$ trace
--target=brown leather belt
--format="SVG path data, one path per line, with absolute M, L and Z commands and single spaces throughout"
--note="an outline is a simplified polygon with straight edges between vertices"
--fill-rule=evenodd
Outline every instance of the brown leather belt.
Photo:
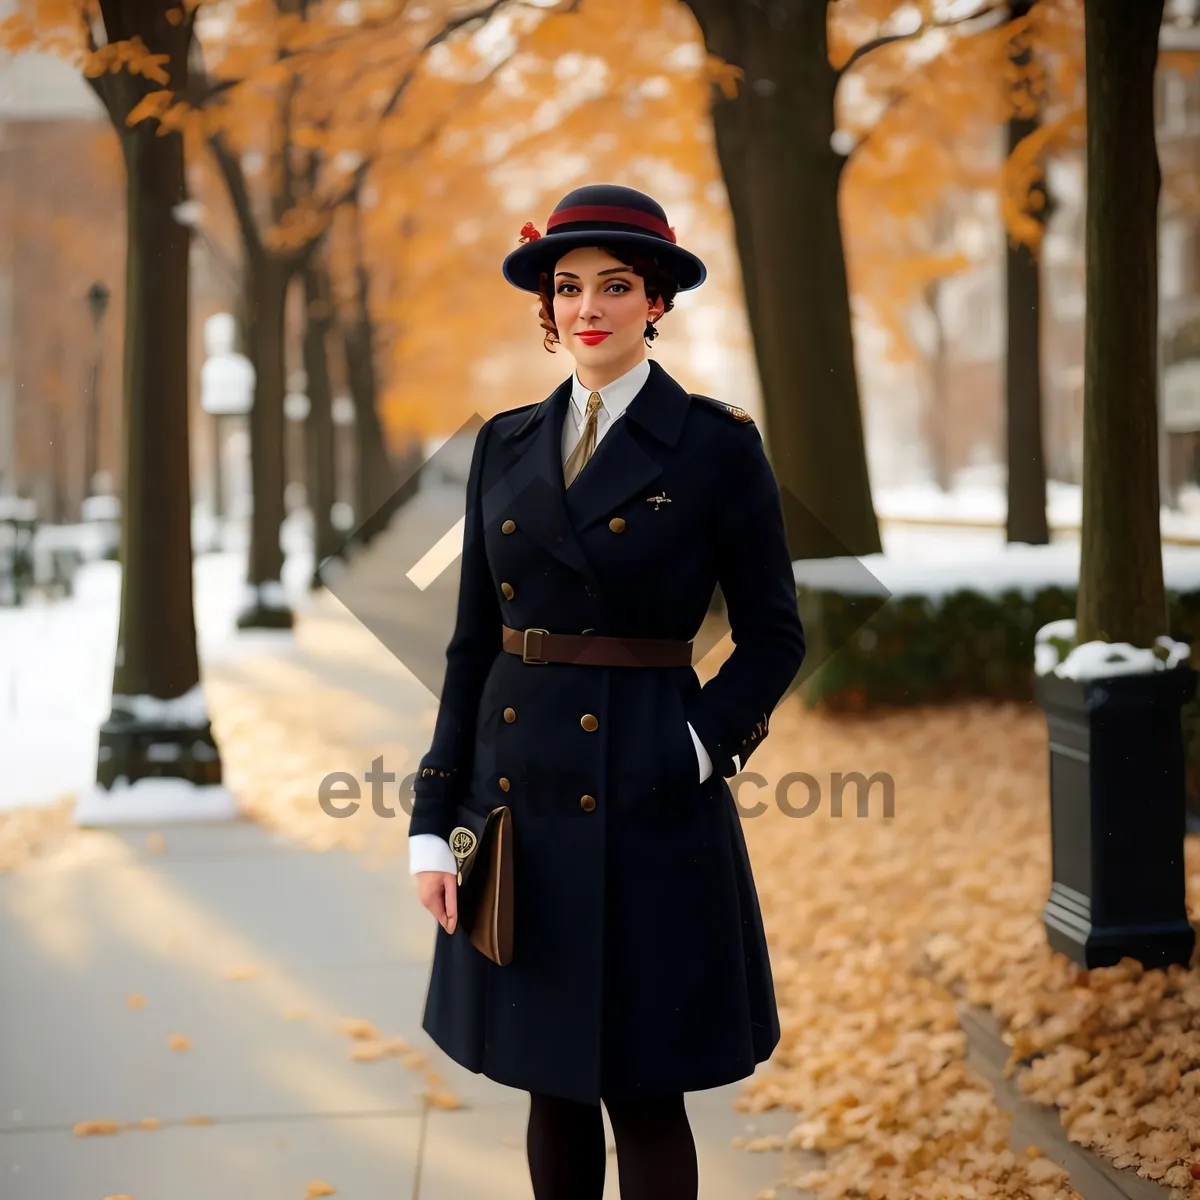
M 692 642 L 668 639 L 605 636 L 593 634 L 560 634 L 536 627 L 520 630 L 503 625 L 502 649 L 522 657 L 523 662 L 534 664 L 557 663 L 610 666 L 659 667 L 691 665 Z

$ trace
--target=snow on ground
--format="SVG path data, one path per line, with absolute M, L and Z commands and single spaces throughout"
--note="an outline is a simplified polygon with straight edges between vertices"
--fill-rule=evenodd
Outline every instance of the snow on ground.
M 956 474 L 953 490 L 944 493 L 928 482 L 877 490 L 873 497 L 879 519 L 949 520 L 963 522 L 990 522 L 1004 524 L 1007 510 L 1003 473 L 990 466 L 964 469 Z M 1175 508 L 1162 508 L 1160 516 L 1160 526 L 1164 537 L 1183 537 L 1200 539 L 1200 488 L 1189 484 L 1179 490 Z M 1047 516 L 1052 528 L 1077 531 L 1081 521 L 1082 488 L 1078 485 L 1050 480 L 1047 485 Z
M 1051 583 L 1074 589 L 1078 579 L 1080 545 L 1077 539 L 1062 539 L 1043 546 L 1004 543 L 1002 533 L 982 530 L 937 530 L 929 528 L 890 527 L 882 530 L 884 554 L 796 562 L 793 572 L 798 583 L 855 594 L 943 596 L 964 587 L 994 596 L 1013 587 L 1028 595 Z M 1162 546 L 1164 576 L 1168 587 L 1182 591 L 1200 590 L 1200 546 Z
M 121 569 L 114 561 L 85 562 L 76 576 L 74 597 L 58 601 L 35 593 L 23 608 L 0 608 L 0 809 L 52 803 L 90 787 L 95 779 L 98 727 L 109 716 L 118 623 Z M 228 550 L 196 557 L 194 569 L 194 607 L 203 674 L 204 665 L 247 653 L 261 653 L 265 647 L 289 633 L 277 631 L 237 631 L 234 621 L 242 603 L 245 574 L 245 552 Z M 295 609 L 305 608 L 313 559 L 302 538 L 285 526 L 284 591 Z

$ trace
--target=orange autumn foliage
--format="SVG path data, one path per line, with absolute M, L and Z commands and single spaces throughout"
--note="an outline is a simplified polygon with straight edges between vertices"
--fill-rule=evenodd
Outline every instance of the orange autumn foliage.
M 197 27 L 209 79 L 186 98 L 165 85 L 145 98 L 136 115 L 184 129 L 198 194 L 224 191 L 204 148 L 213 137 L 224 141 L 244 172 L 248 201 L 266 251 L 287 256 L 328 237 L 336 294 L 346 302 L 359 260 L 369 267 L 384 421 L 395 442 L 409 432 L 444 435 L 477 413 L 538 399 L 571 370 L 565 352 L 543 353 L 532 298 L 514 293 L 498 270 L 528 220 L 541 228 L 556 199 L 581 182 L 604 179 L 640 187 L 661 199 L 680 234 L 713 268 L 701 295 L 683 297 L 651 353 L 701 389 L 723 385 L 721 357 L 746 367 L 752 362 L 729 213 L 708 119 L 710 88 L 729 93 L 746 84 L 741 66 L 708 56 L 691 13 L 677 0 L 587 0 L 550 7 L 519 3 L 479 6 L 489 17 L 430 46 L 457 6 L 443 1 L 415 7 L 392 0 L 343 4 L 313 0 L 302 19 L 271 0 L 199 7 Z M 1078 150 L 1082 131 L 1082 0 L 1041 0 L 1024 22 L 955 24 L 878 48 L 854 62 L 839 86 L 839 128 L 853 148 L 842 179 L 843 230 L 854 297 L 892 334 L 893 354 L 910 354 L 905 314 L 929 282 L 972 265 L 972 254 L 931 233 L 931 218 L 953 217 L 974 194 L 992 192 L 1010 238 L 1035 245 L 1041 229 L 1029 202 L 1048 156 Z M 152 79 L 157 66 L 133 44 L 87 52 L 75 21 L 83 0 L 23 0 L 18 15 L 0 26 L 5 43 L 58 48 L 87 71 L 127 69 Z M 932 1 L 840 0 L 829 6 L 829 58 L 838 68 L 907 13 L 929 25 L 940 19 Z M 1043 126 L 1005 162 L 999 139 L 1004 120 L 1033 100 L 1042 108 Z M 236 244 L 225 201 L 210 206 L 220 241 Z M 1035 53 L 1020 73 L 1009 62 L 1010 42 L 1024 36 Z M 347 201 L 358 209 L 357 221 L 337 216 Z
M 371 170 L 363 197 L 362 227 L 373 278 L 373 308 L 389 368 L 383 410 L 390 429 L 415 428 L 427 434 L 450 433 L 471 416 L 541 399 L 574 366 L 563 349 L 552 355 L 542 350 L 536 297 L 515 292 L 500 274 L 503 257 L 518 246 L 526 222 L 544 230 L 547 215 L 564 193 L 585 182 L 606 180 L 647 190 L 662 202 L 682 241 L 708 260 L 711 274 L 700 294 L 682 297 L 651 353 L 702 391 L 707 384 L 696 330 L 718 328 L 718 340 L 744 363 L 750 358 L 729 216 L 708 119 L 709 81 L 728 85 L 740 72 L 707 56 L 690 11 L 674 0 L 630 0 L 619 8 L 602 0 L 583 0 L 576 12 L 544 20 L 521 12 L 520 47 L 479 79 L 458 63 L 434 63 L 415 80 L 409 104 L 442 113 L 438 127 L 417 127 L 407 149 L 381 157 Z M 345 276 L 344 260 L 334 275 Z
M 976 237 L 972 246 L 963 219 L 983 209 L 1002 219 L 1008 240 L 1039 250 L 1042 226 L 1034 214 L 1047 157 L 1079 150 L 1083 129 L 1081 0 L 1041 0 L 1025 19 L 961 24 L 878 50 L 857 66 L 856 95 L 862 98 L 859 118 L 846 113 L 846 125 L 855 143 L 843 180 L 843 209 L 851 284 L 889 335 L 893 356 L 901 360 L 915 354 L 907 321 L 910 310 L 935 281 L 976 265 L 991 239 Z M 1042 125 L 1005 157 L 1004 127 L 1012 116 L 1031 116 L 1041 114 Z M 1013 64 L 1010 51 L 1025 46 L 1032 51 L 1027 66 Z M 984 207 L 978 200 L 990 194 L 993 203 Z M 878 12 L 882 0 L 868 0 Z

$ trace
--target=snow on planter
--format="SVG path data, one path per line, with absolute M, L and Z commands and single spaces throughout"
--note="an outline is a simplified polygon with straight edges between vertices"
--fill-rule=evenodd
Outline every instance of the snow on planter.
M 1157 636 L 1155 643 L 1162 653 L 1146 647 L 1136 647 L 1128 643 L 1111 643 L 1095 640 L 1075 646 L 1076 624 L 1075 619 L 1063 619 L 1049 623 L 1038 630 L 1035 639 L 1035 670 L 1038 675 L 1056 674 L 1060 677 L 1083 681 L 1119 675 L 1146 674 L 1171 669 L 1187 662 L 1190 656 L 1190 646 L 1164 635 Z

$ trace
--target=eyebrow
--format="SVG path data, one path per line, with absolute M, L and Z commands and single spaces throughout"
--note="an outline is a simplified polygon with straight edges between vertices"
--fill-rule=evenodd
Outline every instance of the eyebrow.
M 625 267 L 619 267 L 604 270 L 597 273 L 599 277 L 602 276 L 619 273 L 626 273 L 631 271 L 631 268 Z M 579 276 L 573 273 L 564 271 L 556 272 L 556 277 L 561 276 L 574 279 L 579 279 Z

